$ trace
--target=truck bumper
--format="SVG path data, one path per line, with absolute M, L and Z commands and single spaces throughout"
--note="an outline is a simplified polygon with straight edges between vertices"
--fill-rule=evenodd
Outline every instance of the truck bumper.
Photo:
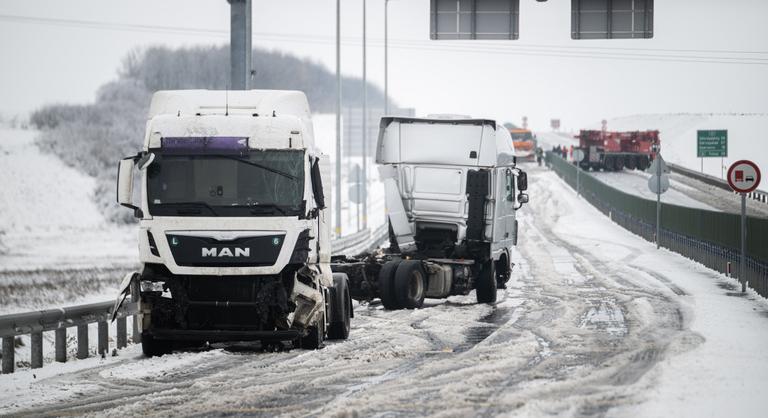
M 304 336 L 304 332 L 297 330 L 253 331 L 208 330 L 188 330 L 166 329 L 153 329 L 144 331 L 144 335 L 148 335 L 159 340 L 194 341 L 222 342 L 243 341 L 292 341 Z

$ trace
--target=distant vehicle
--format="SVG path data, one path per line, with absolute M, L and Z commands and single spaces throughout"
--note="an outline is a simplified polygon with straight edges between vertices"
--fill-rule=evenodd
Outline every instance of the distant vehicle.
M 126 275 L 117 306 L 128 292 L 139 307 L 142 348 L 146 356 L 163 355 L 180 343 L 201 345 L 207 342 L 252 340 L 275 345 L 287 341 L 304 348 L 320 348 L 324 339 L 346 339 L 350 331 L 351 301 L 345 275 L 330 273 L 330 215 L 325 198 L 331 193 L 323 188 L 330 182 L 330 159 L 315 148 L 308 102 L 303 92 L 267 90 L 231 91 L 186 90 L 156 92 L 152 98 L 142 151 L 119 162 L 118 202 L 132 209 L 139 220 L 139 248 L 141 271 Z M 134 181 L 142 190 L 133 197 Z
M 537 142 L 535 137 L 531 131 L 527 129 L 517 128 L 511 128 L 509 131 L 513 144 L 515 150 L 515 154 L 519 159 L 523 159 L 527 161 L 535 161 L 535 151 L 537 146 Z
M 655 147 L 660 144 L 659 131 L 642 131 L 618 132 L 595 130 L 581 130 L 578 136 L 579 146 L 574 149 L 581 149 L 585 155 L 582 161 L 573 161 L 585 169 L 612 171 L 618 171 L 626 168 L 632 170 L 637 169 L 645 171 L 656 156 Z
M 510 136 L 507 129 L 488 119 L 419 118 L 386 117 L 381 120 L 376 159 L 385 187 L 385 199 L 390 231 L 390 250 L 386 253 L 376 252 L 351 258 L 341 257 L 333 258 L 332 269 L 348 274 L 353 298 L 366 300 L 378 297 L 386 309 L 419 308 L 425 298 L 445 298 L 451 295 L 465 295 L 475 288 L 478 303 L 496 302 L 497 288 L 504 288 L 512 269 L 511 252 L 519 237 L 515 211 L 528 201 L 526 173 L 517 167 Z

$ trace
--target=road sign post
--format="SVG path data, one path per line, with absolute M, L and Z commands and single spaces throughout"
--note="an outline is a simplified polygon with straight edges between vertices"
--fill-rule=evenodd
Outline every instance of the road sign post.
M 739 268 L 739 280 L 742 286 L 742 293 L 746 292 L 746 235 L 747 231 L 746 224 L 746 194 L 752 192 L 759 186 L 761 178 L 761 173 L 758 167 L 754 162 L 746 160 L 741 160 L 732 164 L 728 170 L 727 179 L 730 187 L 741 195 L 741 221 L 740 242 L 741 246 Z
M 711 157 L 720 157 L 721 159 L 727 157 L 727 141 L 728 139 L 727 130 L 697 130 L 697 155 L 701 160 L 701 171 L 703 174 L 703 164 L 704 158 Z
M 656 156 L 649 170 L 653 173 L 647 182 L 650 190 L 657 195 L 656 214 L 656 229 L 655 240 L 658 250 L 660 247 L 660 230 L 661 208 L 661 203 L 660 198 L 661 194 L 667 191 L 669 187 L 669 183 L 668 174 L 670 171 L 662 157 L 658 145 L 653 145 L 652 149 Z

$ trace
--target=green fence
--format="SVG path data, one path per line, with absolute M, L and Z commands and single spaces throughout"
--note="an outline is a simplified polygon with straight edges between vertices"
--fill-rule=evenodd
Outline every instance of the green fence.
M 740 247 L 740 215 L 704 210 L 662 203 L 660 245 L 700 262 L 710 268 L 726 273 L 729 263 L 734 276 L 738 275 Z M 579 191 L 587 200 L 617 223 L 650 241 L 656 241 L 656 202 L 623 192 L 600 181 L 592 176 L 588 172 L 582 171 L 579 176 Z M 763 218 L 747 217 L 747 247 L 746 278 L 750 286 L 763 296 L 768 298 L 768 219 Z M 554 153 L 547 152 L 547 163 L 570 187 L 576 188 L 576 167 Z

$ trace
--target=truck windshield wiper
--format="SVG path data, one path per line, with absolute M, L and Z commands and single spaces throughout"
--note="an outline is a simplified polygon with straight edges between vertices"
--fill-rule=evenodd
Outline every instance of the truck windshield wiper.
M 156 205 L 169 206 L 192 207 L 203 207 L 207 209 L 215 216 L 219 216 L 215 209 L 209 204 L 203 201 L 190 201 L 188 202 L 171 202 L 158 204 Z
M 229 159 L 241 162 L 273 173 L 290 179 L 295 181 L 299 178 L 283 171 L 272 168 L 249 160 L 248 159 L 240 158 L 232 156 L 224 155 L 218 155 L 218 157 Z

